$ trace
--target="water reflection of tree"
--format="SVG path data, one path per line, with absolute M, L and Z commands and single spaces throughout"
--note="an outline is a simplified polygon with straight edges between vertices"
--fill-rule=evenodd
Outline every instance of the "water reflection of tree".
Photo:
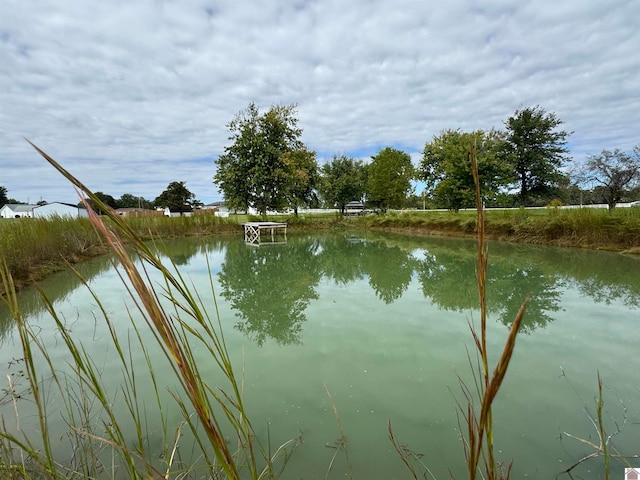
M 340 234 L 317 237 L 291 237 L 288 246 L 250 247 L 241 242 L 221 239 L 182 239 L 165 243 L 160 250 L 184 269 L 200 268 L 204 262 L 197 259 L 213 252 L 224 255 L 220 276 L 223 297 L 228 300 L 240 319 L 237 328 L 260 344 L 270 337 L 282 344 L 300 342 L 305 313 L 310 302 L 318 297 L 316 288 L 322 275 L 343 287 L 365 278 L 380 300 L 389 303 L 397 300 L 406 292 L 415 272 L 424 296 L 443 309 L 462 311 L 477 308 L 478 303 L 475 276 L 476 249 L 474 241 L 417 237 L 366 232 L 366 239 Z M 559 307 L 562 287 L 572 287 L 596 302 L 621 302 L 631 308 L 640 308 L 640 275 L 629 274 L 640 268 L 640 258 L 602 252 L 495 243 L 491 243 L 487 283 L 489 311 L 506 325 L 510 325 L 524 298 L 531 296 L 523 328 L 530 331 L 548 324 Z M 81 283 L 70 273 L 46 278 L 41 284 L 53 302 L 63 299 Z M 38 293 L 27 289 L 19 296 L 24 316 L 36 315 L 43 309 Z M 110 269 L 109 257 L 104 257 L 77 265 L 86 279 Z M 0 341 L 14 326 L 4 309 L 0 307 Z
M 585 296 L 592 298 L 595 302 L 609 304 L 618 301 L 631 308 L 640 308 L 640 275 L 629 273 L 640 271 L 640 256 L 630 256 L 606 252 L 594 252 L 582 250 L 573 250 L 566 253 L 564 261 L 567 266 L 567 276 L 572 284 Z
M 477 289 L 475 281 L 475 258 L 469 249 L 460 244 L 459 248 L 430 248 L 425 251 L 424 259 L 417 265 L 418 277 L 423 295 L 428 298 L 441 309 L 459 311 L 475 307 L 478 305 Z
M 381 242 L 374 242 L 367 246 L 365 259 L 366 259 L 364 270 L 369 275 L 369 284 L 373 289 L 378 297 L 386 303 L 389 304 L 400 298 L 406 290 L 411 281 L 414 270 L 416 266 L 416 261 L 408 251 L 404 250 L 397 246 L 388 246 Z
M 498 261 L 487 277 L 488 286 L 487 291 L 488 302 L 497 310 L 503 324 L 510 326 L 517 314 L 524 300 L 528 298 L 526 313 L 521 326 L 521 330 L 530 332 L 536 328 L 543 327 L 555 319 L 549 314 L 559 310 L 562 281 L 557 275 L 547 273 L 542 269 L 530 263 L 517 263 L 506 261 Z
M 318 298 L 316 288 L 321 276 L 318 260 L 318 243 L 312 239 L 293 239 L 285 246 L 269 246 L 257 248 L 240 242 L 230 243 L 227 247 L 225 258 L 219 274 L 223 297 L 229 301 L 237 316 L 243 320 L 235 326 L 260 346 L 268 338 L 275 339 L 279 344 L 299 343 L 303 324 L 306 320 L 305 311 L 310 301 Z
M 370 285 L 380 299 L 389 304 L 401 297 L 410 283 L 415 267 L 415 260 L 411 255 L 411 251 L 389 243 L 382 239 L 365 239 L 350 235 L 344 236 L 325 237 L 322 242 L 322 251 L 320 258 L 325 276 L 332 279 L 339 285 L 344 285 L 368 277 Z
M 296 343 L 300 341 L 302 325 L 306 320 L 305 311 L 311 301 L 318 298 L 316 288 L 323 274 L 341 286 L 368 277 L 369 283 L 379 297 L 388 304 L 400 298 L 410 283 L 415 265 L 415 259 L 406 251 L 396 246 L 389 247 L 379 242 L 365 242 L 361 239 L 349 236 L 325 236 L 320 240 L 313 238 L 291 238 L 286 246 L 266 246 L 258 248 L 235 242 L 228 245 L 219 276 L 222 289 L 221 293 L 242 320 L 235 327 L 261 345 L 269 337 L 281 344 Z
M 525 297 L 530 299 L 521 329 L 528 331 L 544 326 L 554 319 L 549 313 L 559 310 L 561 280 L 557 275 L 547 273 L 532 262 L 531 257 L 507 255 L 492 255 L 490 259 L 490 264 L 487 274 L 487 299 L 489 312 L 496 314 L 505 325 L 511 325 Z M 441 308 L 449 310 L 463 311 L 478 306 L 478 297 L 475 277 L 476 265 L 475 251 L 470 243 L 455 243 L 448 246 L 429 246 L 424 259 L 418 266 L 418 276 L 424 295 Z
M 339 285 L 346 285 L 357 280 L 363 279 L 365 275 L 363 270 L 364 258 L 368 248 L 363 239 L 355 236 L 333 235 L 322 237 L 320 259 L 322 266 L 322 271 L 327 278 L 332 279 Z

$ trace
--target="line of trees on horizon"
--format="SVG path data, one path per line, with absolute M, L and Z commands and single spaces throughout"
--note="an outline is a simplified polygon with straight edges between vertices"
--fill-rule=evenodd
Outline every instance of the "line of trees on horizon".
M 202 205 L 202 202 L 196 199 L 196 195 L 186 187 L 186 182 L 180 181 L 174 181 L 169 183 L 166 189 L 153 200 L 149 200 L 127 193 L 123 194 L 120 198 L 116 199 L 110 195 L 100 192 L 95 192 L 95 195 L 106 205 L 114 209 L 123 208 L 141 208 L 145 209 L 162 208 L 168 207 L 171 211 L 178 212 L 185 212 Z M 89 202 L 94 209 L 96 208 L 90 200 Z
M 300 139 L 303 130 L 298 127 L 295 105 L 275 105 L 264 113 L 252 102 L 228 124 L 230 143 L 215 162 L 216 170 L 213 181 L 224 195 L 226 205 L 232 210 L 247 211 L 252 207 L 262 214 L 291 208 L 297 213 L 299 207 L 323 207 L 344 209 L 348 202 L 360 201 L 369 207 L 384 210 L 391 208 L 444 208 L 452 210 L 475 207 L 474 186 L 469 157 L 470 148 L 474 148 L 477 157 L 483 200 L 487 206 L 543 206 L 554 200 L 568 204 L 607 203 L 612 210 L 619 201 L 640 198 L 640 144 L 630 154 L 617 149 L 590 156 L 585 164 L 571 169 L 567 140 L 571 133 L 561 129 L 563 122 L 553 113 L 549 113 L 539 106 L 520 109 L 505 121 L 503 130 L 492 129 L 469 132 L 447 129 L 426 142 L 419 164 L 414 166 L 408 153 L 392 147 L 383 148 L 367 162 L 342 155 L 335 155 L 330 161 L 318 167 L 315 153 L 307 148 Z M 421 195 L 414 193 L 412 181 L 424 182 L 425 188 Z
M 107 206 L 113 209 L 126 208 L 133 208 L 152 209 L 157 207 L 162 208 L 168 207 L 172 211 L 179 212 L 188 211 L 195 207 L 202 206 L 202 202 L 196 199 L 196 195 L 187 188 L 185 182 L 174 181 L 170 183 L 164 191 L 153 200 L 148 200 L 141 196 L 137 196 L 130 193 L 124 193 L 119 198 L 115 198 L 111 195 L 100 191 L 95 192 L 95 195 Z M 7 197 L 8 191 L 6 187 L 0 185 L 0 208 L 6 204 L 27 204 L 18 200 Z M 101 213 L 100 208 L 89 199 L 89 204 L 99 213 Z M 40 200 L 37 205 L 48 204 L 46 200 Z M 83 206 L 82 200 L 77 206 Z
M 617 148 L 588 156 L 585 164 L 572 166 L 566 143 L 571 133 L 561 129 L 562 120 L 538 106 L 520 109 L 505 121 L 503 130 L 494 129 L 465 132 L 459 129 L 445 129 L 426 142 L 418 165 L 413 165 L 410 155 L 402 150 L 388 146 L 382 149 L 367 162 L 340 153 L 319 167 L 315 153 L 301 141 L 302 130 L 299 126 L 295 105 L 275 105 L 262 113 L 254 102 L 227 123 L 230 143 L 215 161 L 216 169 L 213 181 L 222 193 L 229 210 L 242 212 L 254 209 L 261 214 L 292 209 L 297 216 L 298 208 L 339 208 L 342 212 L 350 201 L 360 201 L 368 207 L 385 211 L 391 208 L 443 208 L 455 211 L 475 207 L 474 185 L 469 156 L 471 147 L 476 152 L 483 202 L 490 207 L 543 206 L 552 202 L 564 204 L 585 204 L 606 203 L 611 211 L 620 202 L 640 199 L 640 143 L 627 153 Z M 168 207 L 173 211 L 186 211 L 202 204 L 183 182 L 174 181 L 153 201 L 126 192 L 118 199 L 103 192 L 95 193 L 110 208 L 143 208 Z M 8 198 L 8 190 L 0 185 L 0 207 L 7 203 L 24 203 Z M 422 192 L 414 192 L 415 180 L 426 185 Z

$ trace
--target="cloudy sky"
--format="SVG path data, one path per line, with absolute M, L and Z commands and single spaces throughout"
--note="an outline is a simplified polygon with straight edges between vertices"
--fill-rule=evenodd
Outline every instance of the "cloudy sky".
M 222 199 L 213 182 L 215 160 L 229 143 L 227 123 L 251 102 L 264 109 L 274 104 L 296 104 L 302 139 L 323 164 L 338 153 L 365 159 L 387 145 L 403 149 L 417 161 L 424 144 L 444 129 L 499 129 L 516 110 L 537 105 L 563 119 L 574 163 L 605 148 L 629 149 L 640 142 L 640 2 L 636 0 L 491 0 L 487 1 L 455 0 L 432 2 L 421 0 L 109 0 L 0 0 L 0 186 L 6 186 L 10 197 L 23 201 L 78 201 L 75 192 L 23 139 L 30 139 L 64 165 L 92 189 L 118 197 L 126 192 L 153 200 L 171 181 L 181 181 L 205 203 Z

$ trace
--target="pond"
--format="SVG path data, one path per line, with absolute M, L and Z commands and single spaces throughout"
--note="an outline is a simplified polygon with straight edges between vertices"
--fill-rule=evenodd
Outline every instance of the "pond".
M 470 240 L 356 232 L 335 234 L 290 235 L 286 245 L 249 246 L 239 239 L 185 239 L 166 243 L 163 249 L 214 312 L 214 302 L 210 295 L 212 281 L 227 345 L 242 373 L 248 413 L 261 440 L 275 447 L 298 436 L 302 440 L 281 478 L 299 479 L 352 478 L 387 479 L 412 478 L 388 439 L 387 424 L 391 421 L 396 439 L 419 458 L 425 478 L 466 477 L 457 403 L 464 401 L 459 381 L 473 384 L 468 352 L 474 349 L 469 323 L 477 322 L 479 314 L 475 277 L 476 245 Z M 494 407 L 495 444 L 499 459 L 506 464 L 513 460 L 512 478 L 553 478 L 596 449 L 577 438 L 599 445 L 598 433 L 593 423 L 599 376 L 603 379 L 604 426 L 614 446 L 632 466 L 640 467 L 640 425 L 640 258 L 612 253 L 489 242 L 488 335 L 492 362 L 496 361 L 515 315 L 526 297 L 530 299 L 511 365 Z M 43 281 L 41 287 L 73 335 L 82 339 L 112 391 L 116 391 L 123 375 L 109 350 L 108 333 L 100 323 L 96 302 L 73 273 L 61 272 Z M 108 258 L 98 258 L 78 266 L 112 318 L 119 318 L 121 331 L 132 330 L 128 309 L 134 307 Z M 53 332 L 52 321 L 34 289 L 20 294 L 21 308 L 47 346 L 54 361 L 65 362 L 60 335 Z M 20 385 L 21 345 L 4 308 L 0 310 L 0 374 Z M 604 478 L 604 458 L 596 455 L 573 469 L 574 477 Z M 7 429 L 15 429 L 14 404 L 6 401 L 0 408 Z M 166 423 L 177 425 L 182 418 L 170 398 L 166 399 Z M 336 408 L 347 442 L 347 455 L 335 448 L 341 435 L 332 407 Z M 215 367 L 202 351 L 202 375 L 216 377 Z M 612 458 L 612 478 L 623 478 L 625 463 Z M 66 428 L 60 416 L 51 415 L 51 428 Z M 35 419 L 27 415 L 19 418 L 23 429 Z M 161 353 L 150 360 L 163 366 Z M 156 404 L 150 389 L 149 410 Z M 175 388 L 175 379 L 160 388 Z M 140 324 L 141 335 L 153 340 Z

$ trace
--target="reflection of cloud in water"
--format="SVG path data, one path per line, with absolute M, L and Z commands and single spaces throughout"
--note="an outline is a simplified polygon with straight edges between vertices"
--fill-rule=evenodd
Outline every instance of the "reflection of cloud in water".
M 19 293 L 18 302 L 21 314 L 26 318 L 41 314 L 46 308 L 42 300 L 40 289 L 52 304 L 60 302 L 70 297 L 74 291 L 83 285 L 80 278 L 69 270 L 65 270 L 53 274 L 42 280 L 38 284 L 38 288 L 33 287 L 26 288 Z M 83 279 L 89 282 L 98 275 L 103 274 L 112 268 L 111 257 L 107 255 L 81 262 L 73 267 Z M 14 328 L 14 320 L 5 304 L 0 301 L 0 340 Z

